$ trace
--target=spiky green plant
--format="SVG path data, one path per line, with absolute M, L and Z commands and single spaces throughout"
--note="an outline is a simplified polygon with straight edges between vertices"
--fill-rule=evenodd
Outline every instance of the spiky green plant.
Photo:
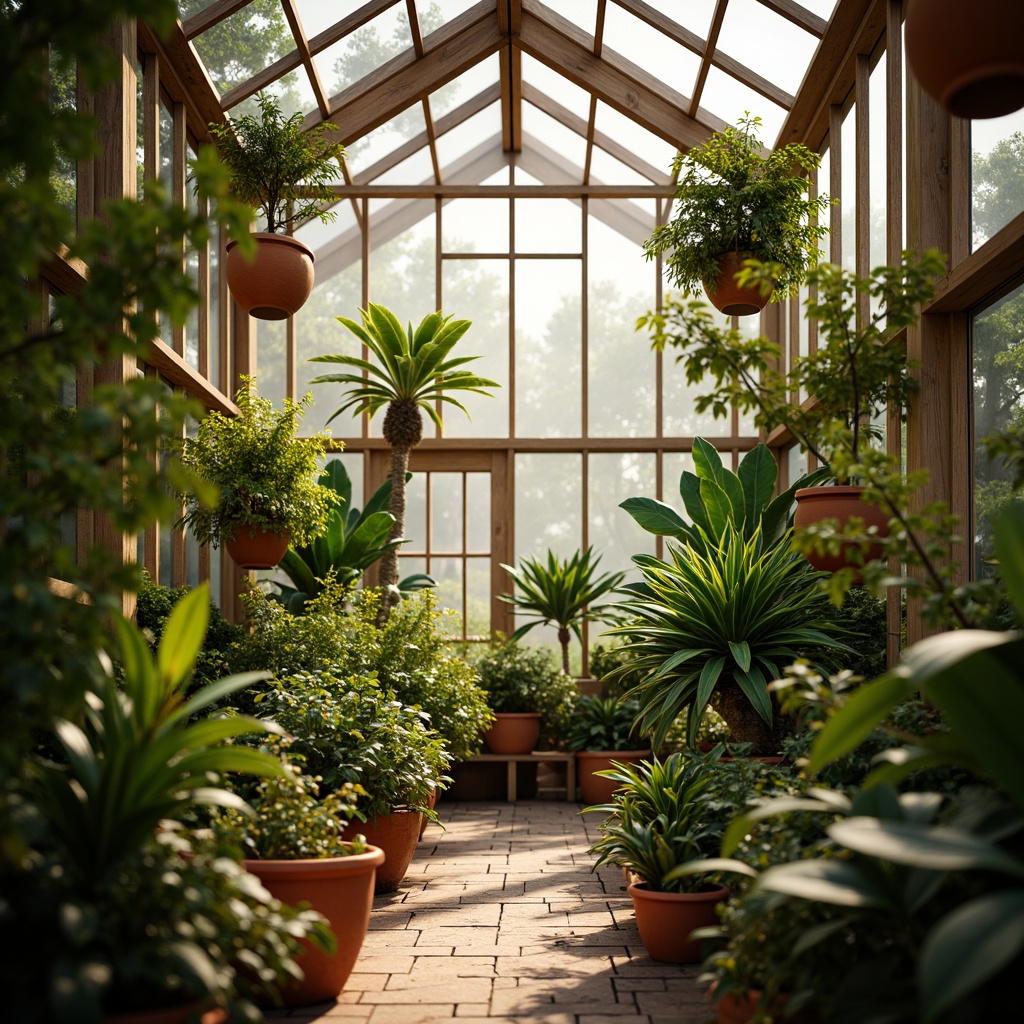
M 472 324 L 467 320 L 455 320 L 439 311 L 425 316 L 414 333 L 411 321 L 405 331 L 394 313 L 383 306 L 370 303 L 367 310 L 361 310 L 362 325 L 342 316 L 335 318 L 360 340 L 380 364 L 355 356 L 332 354 L 316 356 L 311 361 L 341 364 L 355 371 L 320 375 L 312 383 L 338 383 L 350 386 L 342 394 L 342 402 L 328 422 L 349 409 L 357 416 L 365 412 L 371 417 L 386 405 L 383 434 L 392 452 L 390 512 L 395 519 L 388 537 L 389 542 L 405 537 L 406 483 L 410 450 L 422 439 L 422 408 L 441 431 L 443 423 L 434 403 L 448 403 L 470 414 L 449 392 L 467 391 L 485 395 L 498 383 L 457 368 L 479 357 L 448 358 L 454 346 Z M 399 578 L 397 549 L 391 548 L 381 560 L 380 583 L 385 592 L 381 615 L 385 620 L 396 599 Z
M 500 599 L 514 606 L 518 613 L 531 617 L 510 637 L 514 642 L 538 625 L 551 624 L 556 626 L 562 651 L 562 669 L 565 674 L 569 674 L 569 641 L 573 633 L 582 644 L 582 623 L 600 619 L 609 607 L 609 602 L 599 602 L 600 598 L 619 587 L 625 578 L 625 571 L 594 576 L 601 556 L 592 557 L 594 548 L 590 547 L 584 552 L 577 551 L 564 561 L 549 550 L 546 562 L 528 557 L 521 560 L 519 569 L 503 564 L 519 591 L 511 595 L 499 595 Z
M 823 577 L 785 542 L 764 548 L 759 528 L 745 541 L 728 527 L 717 542 L 705 536 L 702 547 L 668 545 L 669 562 L 644 554 L 633 558 L 644 579 L 623 589 L 633 594 L 621 607 L 634 620 L 609 632 L 624 637 L 632 658 L 629 668 L 642 673 L 644 678 L 627 693 L 641 702 L 640 727 L 652 733 L 655 746 L 663 742 L 671 725 L 684 710 L 688 711 L 687 742 L 694 746 L 702 717 L 713 699 L 736 741 L 754 743 L 754 753 L 770 753 L 774 715 L 768 683 L 780 676 L 780 669 L 800 657 L 814 658 L 832 650 L 849 650 L 844 644 L 823 632 L 816 618 L 825 601 L 817 582 Z

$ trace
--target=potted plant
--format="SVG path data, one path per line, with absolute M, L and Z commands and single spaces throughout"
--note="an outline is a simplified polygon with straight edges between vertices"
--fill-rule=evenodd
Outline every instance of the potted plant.
M 472 324 L 467 320 L 454 320 L 438 311 L 423 318 L 414 333 L 411 321 L 405 331 L 396 316 L 387 307 L 371 304 L 361 313 L 362 325 L 343 317 L 336 318 L 377 358 L 379 365 L 356 356 L 337 354 L 316 356 L 310 361 L 342 364 L 356 372 L 319 375 L 312 383 L 338 383 L 351 385 L 343 394 L 343 401 L 330 420 L 351 408 L 356 416 L 366 412 L 371 417 L 382 407 L 387 406 L 382 433 L 391 450 L 391 490 L 388 510 L 395 519 L 388 537 L 388 543 L 404 538 L 409 453 L 422 439 L 421 409 L 425 411 L 440 431 L 443 423 L 437 409 L 440 402 L 450 404 L 469 414 L 451 392 L 464 391 L 487 395 L 486 388 L 500 386 L 495 382 L 457 367 L 478 357 L 448 358 L 454 346 Z M 380 562 L 379 583 L 385 593 L 379 624 L 383 624 L 398 598 L 399 571 L 397 549 L 391 546 Z
M 577 690 L 570 677 L 555 670 L 546 652 L 519 644 L 516 640 L 500 638 L 473 662 L 486 695 L 488 705 L 495 714 L 495 722 L 484 732 L 484 741 L 491 753 L 508 754 L 528 753 L 536 749 L 541 736 L 548 743 L 556 743 L 564 738 Z
M 968 8 L 955 0 L 907 0 L 904 26 L 904 44 L 908 65 L 924 90 L 943 106 L 948 113 L 961 118 L 989 118 L 1005 116 L 1024 106 L 1024 59 L 1014 21 L 1019 12 L 1012 0 L 979 0 Z
M 640 710 L 639 703 L 634 699 L 581 695 L 574 712 L 567 740 L 568 749 L 576 752 L 577 774 L 583 802 L 589 805 L 608 803 L 611 799 L 614 786 L 605 776 L 595 774 L 610 768 L 613 759 L 620 764 L 635 764 L 650 755 L 649 745 L 644 746 L 635 726 Z
M 335 138 L 338 128 L 328 121 L 306 130 L 301 112 L 285 118 L 272 95 L 261 93 L 257 95 L 260 117 L 249 114 L 208 125 L 222 163 L 227 167 L 234 196 L 260 213 L 267 229 L 249 236 L 250 242 L 234 238 L 227 245 L 226 276 L 232 295 L 248 314 L 261 319 L 283 319 L 297 311 L 308 298 L 314 282 L 313 251 L 286 232 L 304 220 L 315 216 L 325 222 L 334 220 L 335 214 L 322 205 L 337 201 L 331 184 L 340 180 L 344 148 Z
M 780 668 L 799 656 L 818 657 L 849 649 L 821 629 L 817 616 L 826 601 L 818 583 L 823 577 L 784 541 L 766 548 L 758 528 L 744 541 L 728 525 L 717 542 L 705 534 L 701 546 L 669 544 L 666 562 L 646 554 L 634 557 L 643 579 L 624 588 L 631 596 L 622 606 L 630 621 L 608 632 L 622 637 L 632 657 L 628 670 L 642 673 L 642 680 L 626 693 L 640 702 L 639 724 L 660 747 L 677 716 L 687 710 L 687 744 L 694 748 L 701 721 L 710 703 L 726 721 L 735 743 L 750 743 L 753 755 L 776 755 L 783 731 L 768 684 L 779 676 Z
M 570 675 L 569 645 L 572 634 L 582 643 L 582 626 L 585 621 L 604 620 L 611 603 L 599 600 L 620 586 L 626 575 L 624 571 L 595 575 L 601 555 L 593 557 L 593 546 L 583 552 L 578 551 L 564 560 L 548 550 L 546 561 L 534 558 L 523 558 L 518 569 L 502 564 L 512 578 L 517 591 L 511 595 L 499 595 L 500 599 L 513 606 L 517 614 L 530 618 L 512 634 L 511 641 L 518 641 L 537 625 L 555 625 L 562 655 L 562 673 Z
M 728 315 L 748 315 L 758 312 L 773 295 L 777 300 L 796 293 L 808 266 L 819 259 L 818 242 L 829 230 L 818 219 L 831 204 L 828 196 L 809 197 L 807 180 L 796 171 L 810 172 L 819 166 L 820 154 L 794 142 L 763 156 L 759 139 L 760 118 L 747 116 L 674 159 L 673 171 L 677 181 L 673 219 L 657 228 L 644 245 L 647 259 L 666 253 L 665 268 L 669 281 L 689 296 L 702 284 L 714 306 Z M 744 284 L 741 270 L 752 259 L 770 268 L 756 281 Z
M 27 847 L 0 870 L 5 916 L 18 923 L 22 940 L 5 955 L 5 1008 L 13 1020 L 194 1021 L 202 1014 L 203 1024 L 255 1014 L 254 998 L 272 996 L 274 985 L 298 973 L 291 959 L 298 951 L 297 938 L 308 937 L 326 948 L 331 938 L 318 914 L 294 912 L 253 887 L 239 864 L 221 858 L 170 819 L 187 817 L 198 808 L 237 800 L 218 781 L 224 772 L 279 774 L 280 764 L 263 753 L 225 741 L 266 729 L 264 724 L 242 716 L 191 719 L 204 713 L 216 699 L 254 681 L 256 674 L 229 678 L 186 692 L 205 628 L 210 596 L 204 586 L 184 597 L 168 618 L 154 657 L 142 632 L 119 617 L 115 621 L 121 663 L 117 673 L 108 659 L 104 676 L 91 680 L 88 699 L 78 718 L 57 720 L 27 764 L 23 786 L 9 791 L 10 806 L 25 822 Z M 243 959 L 254 973 L 242 975 L 236 967 Z
M 918 259 L 906 252 L 899 265 L 878 267 L 864 280 L 834 265 L 822 264 L 807 273 L 812 292 L 806 303 L 807 317 L 819 325 L 816 351 L 793 359 L 786 373 L 780 371 L 781 348 L 766 338 L 749 339 L 737 331 L 720 327 L 704 306 L 669 299 L 663 314 L 649 314 L 640 321 L 652 330 L 654 348 L 677 347 L 689 382 L 701 382 L 706 391 L 696 402 L 697 409 L 725 417 L 731 407 L 753 413 L 755 425 L 768 433 L 782 426 L 838 479 L 839 486 L 802 487 L 796 491 L 796 525 L 803 530 L 818 519 L 859 520 L 854 526 L 876 541 L 885 536 L 890 518 L 897 518 L 906 529 L 905 511 L 890 495 L 874 507 L 865 502 L 857 477 L 877 472 L 879 431 L 878 423 L 889 407 L 903 408 L 916 387 L 913 365 L 906 360 L 905 329 L 917 322 L 920 305 L 932 295 L 934 278 L 943 271 L 944 261 L 935 249 Z M 851 561 L 858 565 L 880 555 L 881 547 L 843 542 L 840 529 L 807 551 L 815 567 L 833 572 Z M 815 396 L 801 405 L 791 401 L 794 394 Z
M 271 402 L 257 394 L 255 378 L 245 377 L 234 398 L 241 412 L 233 417 L 212 410 L 201 422 L 196 436 L 183 441 L 182 462 L 194 475 L 194 489 L 185 495 L 186 511 L 179 523 L 190 528 L 200 543 L 225 544 L 234 561 L 243 569 L 274 567 L 283 556 L 290 540 L 303 545 L 324 529 L 337 496 L 316 482 L 318 460 L 324 455 L 325 434 L 299 440 L 296 436 L 298 423 L 312 399 L 308 394 L 300 403 L 285 398 L 282 410 L 275 411 Z
M 338 997 L 353 968 L 367 932 L 374 895 L 376 871 L 384 864 L 385 852 L 357 837 L 349 841 L 342 837 L 362 788 L 349 782 L 320 797 L 318 781 L 303 771 L 305 758 L 291 750 L 295 741 L 272 739 L 264 748 L 281 762 L 283 773 L 270 779 L 255 779 L 232 787 L 245 801 L 249 809 L 228 808 L 212 821 L 219 840 L 242 853 L 246 870 L 258 877 L 275 898 L 288 905 L 308 904 L 326 919 L 336 939 L 333 950 L 323 951 L 307 944 L 298 962 L 304 976 L 293 980 L 280 992 L 284 1005 L 291 1007 L 309 1005 Z
M 716 772 L 721 746 L 708 754 L 688 755 L 676 752 L 663 762 L 654 757 L 635 766 L 616 763 L 602 774 L 617 786 L 610 802 L 586 809 L 610 815 L 599 827 L 600 837 L 590 850 L 598 857 L 594 868 L 611 863 L 625 868 L 635 879 L 628 887 L 642 941 L 652 959 L 678 963 L 692 963 L 700 959 L 700 943 L 690 938 L 692 931 L 715 923 L 717 904 L 728 898 L 728 890 L 706 874 L 670 875 L 680 865 L 717 856 L 730 812 L 716 808 L 702 795 Z

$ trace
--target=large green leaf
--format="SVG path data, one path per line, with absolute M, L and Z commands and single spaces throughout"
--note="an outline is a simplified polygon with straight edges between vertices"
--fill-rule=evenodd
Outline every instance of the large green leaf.
M 869 908 L 890 908 L 890 902 L 884 891 L 875 886 L 854 864 L 836 859 L 823 860 L 803 860 L 771 867 L 761 875 L 758 885 L 762 889 L 810 900 L 842 906 Z
M 656 535 L 680 538 L 686 535 L 690 525 L 670 506 L 655 499 L 643 497 L 631 497 L 620 503 L 619 507 L 623 509 L 646 531 Z
M 701 478 L 685 470 L 681 475 L 679 484 L 680 494 L 687 514 L 694 525 L 710 535 L 713 531 L 700 491 Z
M 994 519 L 993 528 L 995 553 L 998 560 L 1000 575 L 1006 587 L 1009 596 L 1019 614 L 1024 618 L 1024 502 L 1017 500 L 1005 506 Z
M 737 475 L 743 489 L 744 501 L 744 520 L 748 527 L 756 527 L 765 508 L 771 500 L 778 474 L 775 458 L 764 444 L 759 444 L 744 456 L 739 465 Z

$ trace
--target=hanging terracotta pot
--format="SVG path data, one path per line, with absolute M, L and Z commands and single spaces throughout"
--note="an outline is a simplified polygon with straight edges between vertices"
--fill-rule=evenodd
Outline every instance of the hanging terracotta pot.
M 583 803 L 588 805 L 609 803 L 618 784 L 613 780 L 595 775 L 595 772 L 611 768 L 611 760 L 627 764 L 636 764 L 652 755 L 650 750 L 626 750 L 622 751 L 577 751 L 576 756 L 578 782 Z
M 393 892 L 398 889 L 408 870 L 418 843 L 422 814 L 417 811 L 402 809 L 389 814 L 370 818 L 367 822 L 351 821 L 343 832 L 343 838 L 350 840 L 362 833 L 368 844 L 381 849 L 385 857 L 384 864 L 377 869 L 375 887 L 377 893 Z
M 287 550 L 290 540 L 290 536 L 287 531 L 282 533 L 270 532 L 258 527 L 241 526 L 234 540 L 226 542 L 226 549 L 238 567 L 247 570 L 273 568 L 280 562 Z
M 539 739 L 541 717 L 540 713 L 497 713 L 495 722 L 484 734 L 484 742 L 490 753 L 514 755 L 532 753 Z
M 655 960 L 674 963 L 697 963 L 701 958 L 701 942 L 689 939 L 690 934 L 696 929 L 717 924 L 716 905 L 729 897 L 728 888 L 719 885 L 707 892 L 687 893 L 671 893 L 651 891 L 646 882 L 630 884 L 627 890 L 633 901 L 636 920 L 641 939 L 649 955 Z
M 743 267 L 743 260 L 750 258 L 750 253 L 731 251 L 723 254 L 719 263 L 720 275 L 717 281 L 702 280 L 705 291 L 712 304 L 720 311 L 730 316 L 745 316 L 759 313 L 771 298 L 771 291 L 763 295 L 759 286 L 742 287 L 737 284 L 735 276 Z
M 236 239 L 227 244 L 226 272 L 227 282 L 232 295 L 247 313 L 256 318 L 268 320 L 284 319 L 296 312 L 308 298 L 314 283 L 314 254 L 308 246 L 288 235 L 261 232 L 252 234 L 258 244 L 254 262 L 247 261 L 238 250 Z
M 924 90 L 941 104 L 949 113 L 962 118 L 988 118 L 1004 116 L 1024 106 L 1024 34 L 1021 30 L 1021 6 L 1019 0 L 907 0 L 904 29 L 905 50 L 908 64 Z
M 375 873 L 384 862 L 384 852 L 371 844 L 365 853 L 316 859 L 280 860 L 245 860 L 245 869 L 258 878 L 274 897 L 292 906 L 304 901 L 326 917 L 337 940 L 337 951 L 331 956 L 307 945 L 297 961 L 305 976 L 303 980 L 289 983 L 282 988 L 281 995 L 286 1007 L 303 1006 L 336 998 L 341 991 L 355 964 L 367 931 L 373 899 Z
M 862 501 L 863 487 L 850 485 L 802 488 L 796 491 L 795 497 L 797 504 L 794 520 L 795 527 L 804 527 L 825 519 L 837 519 L 842 527 L 854 516 L 863 519 L 866 527 L 875 527 L 879 537 L 885 538 L 888 531 L 888 515 L 879 505 Z M 845 553 L 851 551 L 858 546 L 850 544 L 845 546 L 838 555 L 812 553 L 808 558 L 815 569 L 831 572 L 850 566 L 857 569 L 859 564 Z M 872 544 L 864 555 L 864 562 L 883 556 L 881 544 Z
M 199 1024 L 222 1024 L 227 1018 L 227 1012 L 220 1008 L 202 1009 L 202 1003 L 189 1003 L 178 1007 L 121 1013 L 108 1014 L 104 1016 L 104 1024 L 190 1024 L 198 1020 Z

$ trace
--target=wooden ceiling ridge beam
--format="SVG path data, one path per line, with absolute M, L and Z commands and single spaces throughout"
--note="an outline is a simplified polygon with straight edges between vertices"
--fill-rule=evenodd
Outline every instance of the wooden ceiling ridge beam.
M 559 16 L 535 0 L 523 0 L 522 31 L 516 43 L 526 52 L 581 87 L 595 94 L 601 99 L 654 134 L 680 149 L 687 149 L 706 140 L 712 132 L 709 128 L 693 119 L 686 111 L 690 101 L 666 87 L 653 76 L 621 59 L 614 61 L 593 55 L 591 37 L 571 22 Z
M 522 147 L 521 137 L 522 81 L 521 54 L 512 46 L 512 40 L 521 27 L 521 0 L 495 0 L 498 30 L 506 39 L 500 61 L 500 84 L 502 131 L 502 146 L 506 152 L 519 152 Z
M 507 39 L 498 32 L 496 18 L 466 20 L 462 29 L 448 38 L 443 46 L 430 45 L 423 57 L 419 59 L 409 52 L 397 56 L 355 85 L 330 99 L 332 113 L 329 119 L 341 129 L 343 143 L 348 144 L 383 124 L 500 49 Z M 431 44 L 439 33 L 432 33 L 424 42 Z M 471 14 L 487 4 L 474 7 L 466 14 Z M 317 122 L 307 117 L 306 128 Z
M 844 105 L 854 88 L 856 57 L 857 53 L 871 53 L 887 31 L 887 0 L 843 0 L 836 8 L 801 83 L 792 106 L 780 132 L 777 145 L 782 146 L 791 142 L 801 142 L 813 149 L 820 149 L 828 134 L 831 107 Z

